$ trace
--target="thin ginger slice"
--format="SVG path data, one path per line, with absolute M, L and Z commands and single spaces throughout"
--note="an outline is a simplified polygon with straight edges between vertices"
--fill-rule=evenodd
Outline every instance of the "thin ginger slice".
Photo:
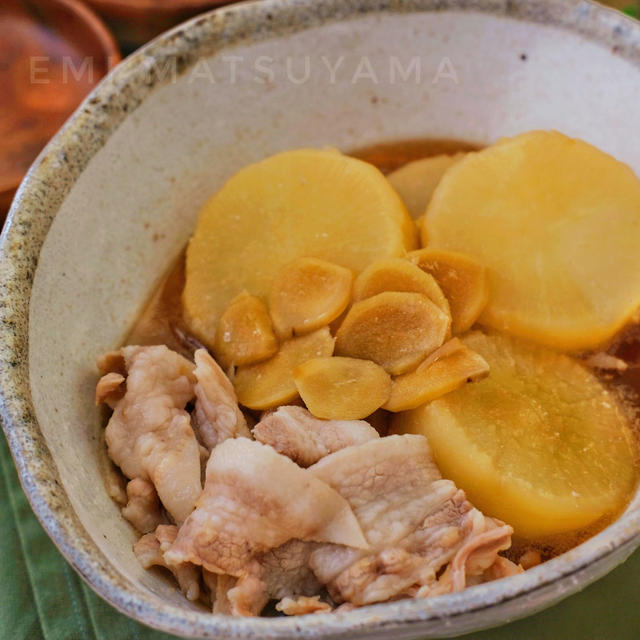
M 186 280 L 183 296 L 185 318 L 192 333 L 205 344 L 211 346 L 219 318 L 232 299 L 244 290 L 265 300 L 278 272 L 294 259 L 304 256 L 314 256 L 359 272 L 377 258 L 400 256 L 417 246 L 417 231 L 400 198 L 381 172 L 372 165 L 330 150 L 300 149 L 281 153 L 239 170 L 204 206 L 200 213 L 197 226 L 188 246 L 186 258 Z
M 361 273 L 355 280 L 353 290 L 353 300 L 358 301 L 385 291 L 411 292 L 424 294 L 445 313 L 450 316 L 450 309 L 449 304 L 442 290 L 432 275 L 424 271 L 415 265 L 402 258 L 390 258 L 374 262 Z
M 449 168 L 461 160 L 467 153 L 459 152 L 452 155 L 442 154 L 410 162 L 387 175 L 388 180 L 401 197 L 411 216 L 416 220 L 424 214 L 432 195 L 443 176 Z
M 251 409 L 262 410 L 290 403 L 299 396 L 294 379 L 294 371 L 297 366 L 313 358 L 332 356 L 335 339 L 330 335 L 329 328 L 325 327 L 314 332 L 284 342 L 275 356 L 263 362 L 238 368 L 233 381 L 238 400 L 243 405 Z
M 425 226 L 431 248 L 461 252 L 485 265 L 489 277 L 490 299 L 480 318 L 482 324 L 561 350 L 595 349 L 608 342 L 633 316 L 640 304 L 640 181 L 631 168 L 585 142 L 550 131 L 534 131 L 508 139 L 477 153 L 471 153 L 448 171 L 436 189 L 427 212 Z
M 439 308 L 424 295 L 410 292 L 383 292 L 353 304 L 336 334 L 336 355 L 372 360 L 381 366 L 391 375 L 399 375 L 413 369 L 429 354 L 442 345 L 450 327 L 450 317 Z
M 326 357 L 312 359 L 298 366 L 294 373 L 295 383 L 302 399 L 311 413 L 318 418 L 341 420 L 358 420 L 367 417 L 379 408 L 388 400 L 391 389 L 391 379 L 384 369 L 372 361 L 345 357 Z
M 449 303 L 452 321 L 452 331 L 454 335 L 463 333 L 471 328 L 487 304 L 489 293 L 485 267 L 477 262 L 462 254 L 454 252 L 426 248 L 408 253 L 407 258 L 421 269 L 433 276 L 441 288 Z
M 617 513 L 631 496 L 637 479 L 634 467 L 635 447 L 628 420 L 614 395 L 585 367 L 569 356 L 505 335 L 488 335 L 473 331 L 462 340 L 466 346 L 480 354 L 490 365 L 490 375 L 477 383 L 466 385 L 412 411 L 395 414 L 393 428 L 398 433 L 417 433 L 426 435 L 441 473 L 466 492 L 471 502 L 479 509 L 512 525 L 518 538 L 537 540 L 546 536 L 579 530 Z
M 270 317 L 266 307 L 260 299 L 243 292 L 233 300 L 221 316 L 216 331 L 214 345 L 214 355 L 225 370 L 232 366 L 238 366 L 255 363 L 270 358 L 278 351 L 278 341 L 274 333 Z
M 280 339 L 290 338 L 292 334 L 299 335 L 313 331 L 332 322 L 345 310 L 350 300 L 353 276 L 350 270 L 335 264 L 312 257 L 302 257 L 285 266 L 279 273 L 270 289 L 269 298 L 269 307 L 275 330 Z
M 459 338 L 453 338 L 432 354 L 412 372 L 394 378 L 390 396 L 383 408 L 389 411 L 396 412 L 414 409 L 458 388 L 468 382 L 475 382 L 484 378 L 489 374 L 489 366 L 482 356 L 468 347 Z

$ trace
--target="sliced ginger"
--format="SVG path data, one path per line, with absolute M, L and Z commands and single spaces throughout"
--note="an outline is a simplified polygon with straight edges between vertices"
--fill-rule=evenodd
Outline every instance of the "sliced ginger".
M 381 407 L 388 400 L 391 389 L 391 379 L 384 369 L 372 361 L 345 357 L 326 357 L 312 359 L 298 366 L 294 373 L 295 383 L 302 399 L 311 413 L 317 417 L 326 419 L 349 420 L 363 419 Z
M 465 151 L 450 155 L 438 155 L 410 162 L 389 174 L 387 178 L 402 199 L 412 217 L 417 219 L 424 214 L 432 195 L 441 179 L 447 170 L 462 159 L 466 155 Z
M 459 338 L 453 338 L 432 354 L 413 371 L 397 377 L 393 380 L 390 397 L 383 408 L 390 411 L 397 412 L 416 408 L 458 388 L 468 382 L 474 382 L 482 379 L 489 374 L 489 366 L 483 357 L 468 347 Z
M 362 272 L 355 280 L 353 290 L 353 300 L 358 301 L 385 291 L 410 292 L 420 293 L 426 296 L 446 314 L 450 315 L 449 303 L 433 276 L 403 258 L 391 258 L 377 261 L 373 263 Z
M 353 276 L 350 270 L 332 263 L 312 257 L 301 257 L 286 266 L 279 273 L 270 289 L 269 300 L 269 308 L 276 332 L 281 339 L 290 337 L 293 333 L 300 335 L 315 330 L 332 322 L 345 310 L 350 300 Z
M 205 344 L 211 345 L 219 318 L 232 299 L 244 290 L 265 300 L 276 276 L 282 267 L 297 258 L 312 255 L 358 272 L 377 258 L 400 256 L 417 245 L 415 226 L 400 198 L 380 171 L 371 164 L 328 150 L 301 149 L 281 153 L 241 169 L 204 205 L 194 234 L 187 249 L 186 266 L 186 283 L 183 295 L 185 318 L 193 334 Z
M 441 346 L 450 328 L 450 318 L 424 295 L 410 292 L 384 292 L 353 304 L 336 334 L 336 355 L 372 360 L 393 375 L 399 375 L 413 369 L 430 353 Z
M 635 486 L 634 447 L 628 422 L 614 397 L 591 372 L 568 356 L 511 337 L 473 332 L 464 339 L 465 345 L 485 358 L 490 367 L 490 375 L 482 381 L 461 387 L 417 409 L 396 415 L 393 430 L 404 433 L 421 433 L 427 437 L 440 471 L 466 492 L 471 502 L 488 515 L 502 519 L 513 526 L 518 537 L 531 539 L 578 530 L 615 513 L 624 506 Z
M 226 369 L 230 367 L 255 363 L 273 356 L 278 351 L 278 342 L 274 333 L 270 316 L 263 302 L 255 297 L 244 292 L 235 298 L 221 316 L 215 335 L 214 354 L 219 363 Z
M 460 334 L 468 330 L 478 318 L 487 303 L 489 295 L 485 268 L 480 264 L 466 256 L 455 252 L 425 248 L 408 254 L 407 258 L 421 269 L 434 277 L 449 302 L 452 321 L 452 334 Z
M 239 403 L 251 409 L 262 410 L 290 403 L 297 398 L 298 393 L 294 379 L 294 371 L 298 365 L 314 358 L 331 356 L 334 348 L 334 338 L 330 335 L 329 328 L 325 327 L 314 332 L 284 342 L 275 356 L 263 362 L 238 368 L 233 382 Z
M 448 171 L 436 189 L 427 211 L 425 226 L 431 247 L 462 252 L 488 267 L 490 300 L 480 319 L 483 324 L 562 350 L 578 350 L 596 348 L 609 340 L 630 320 L 640 303 L 640 181 L 629 167 L 590 145 L 555 132 L 535 131 L 508 139 L 477 153 L 471 153 Z

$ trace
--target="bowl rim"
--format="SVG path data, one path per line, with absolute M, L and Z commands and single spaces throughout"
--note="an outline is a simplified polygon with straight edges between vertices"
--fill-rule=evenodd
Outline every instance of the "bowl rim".
M 58 209 L 80 173 L 121 122 L 156 88 L 167 81 L 148 60 L 160 63 L 175 55 L 182 73 L 198 59 L 242 42 L 256 42 L 364 15 L 443 11 L 470 11 L 560 27 L 611 48 L 613 55 L 623 57 L 640 69 L 640 24 L 620 13 L 586 0 L 301 0 L 264 0 L 222 7 L 192 19 L 157 38 L 126 59 L 99 84 L 37 158 L 19 188 L 0 238 L 0 417 L 24 489 L 32 508 L 53 542 L 92 589 L 120 611 L 152 627 L 187 637 L 254 638 L 288 638 L 306 632 L 334 638 L 375 631 L 382 633 L 434 620 L 476 613 L 524 595 L 533 597 L 551 591 L 560 579 L 579 574 L 595 561 L 640 546 L 640 508 L 634 507 L 599 534 L 561 556 L 510 579 L 508 594 L 502 581 L 475 586 L 464 591 L 420 600 L 402 600 L 324 616 L 269 618 L 228 618 L 160 602 L 119 574 L 89 536 L 72 509 L 43 435 L 39 430 L 30 393 L 28 351 L 29 299 L 40 250 Z

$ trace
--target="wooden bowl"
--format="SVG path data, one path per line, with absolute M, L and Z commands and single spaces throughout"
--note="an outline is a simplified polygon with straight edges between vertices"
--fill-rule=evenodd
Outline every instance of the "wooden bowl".
M 234 0 L 85 0 L 106 20 L 125 52 L 131 51 L 171 27 L 191 17 L 208 9 L 231 3 Z
M 101 20 L 88 7 L 76 0 L 1 0 L 0 10 L 0 84 L 3 88 L 0 97 L 0 216 L 4 218 L 17 187 L 25 173 L 42 148 L 97 83 L 121 58 L 114 39 Z

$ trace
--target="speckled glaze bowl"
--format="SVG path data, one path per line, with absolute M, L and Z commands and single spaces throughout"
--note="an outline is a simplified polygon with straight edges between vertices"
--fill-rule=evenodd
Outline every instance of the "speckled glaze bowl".
M 149 625 L 185 636 L 215 638 L 410 638 L 454 635 L 528 615 L 578 590 L 624 561 L 640 541 L 640 492 L 615 524 L 579 547 L 521 575 L 431 599 L 399 601 L 331 615 L 267 619 L 218 618 L 185 601 L 165 576 L 142 570 L 131 551 L 136 536 L 106 492 L 100 471 L 105 463 L 100 414 L 93 404 L 96 355 L 119 344 L 152 289 L 188 240 L 201 204 L 233 171 L 258 158 L 294 146 L 333 145 L 346 150 L 382 141 L 418 138 L 455 138 L 481 144 L 531 128 L 554 128 L 592 142 L 640 170 L 640 147 L 632 134 L 640 91 L 640 24 L 590 2 L 495 0 L 271 0 L 238 5 L 199 17 L 161 37 L 122 63 L 90 96 L 36 161 L 17 194 L 0 246 L 0 380 L 2 421 L 31 506 L 56 544 L 88 583 L 121 611 Z

